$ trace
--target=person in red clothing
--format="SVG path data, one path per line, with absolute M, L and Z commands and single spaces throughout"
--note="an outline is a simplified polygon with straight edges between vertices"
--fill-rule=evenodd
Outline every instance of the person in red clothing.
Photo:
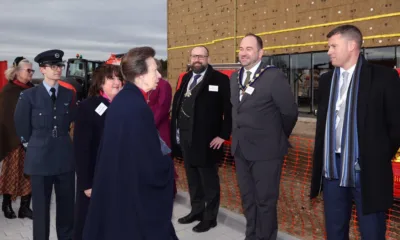
M 156 126 L 162 140 L 166 143 L 169 148 L 171 148 L 170 133 L 170 111 L 172 99 L 172 90 L 171 86 L 167 80 L 160 78 L 158 84 L 156 88 L 146 93 L 143 93 L 145 98 L 153 113 L 155 121 Z M 156 59 L 157 67 L 160 73 L 162 67 L 160 61 Z M 176 184 L 176 179 L 174 182 L 174 195 L 177 191 Z M 176 170 L 175 172 L 175 180 L 177 177 Z

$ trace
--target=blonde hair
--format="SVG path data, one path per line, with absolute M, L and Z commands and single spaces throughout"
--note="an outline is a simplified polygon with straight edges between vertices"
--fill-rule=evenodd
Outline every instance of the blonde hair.
M 15 79 L 17 71 L 19 70 L 23 63 L 24 64 L 31 64 L 30 60 L 24 59 L 20 61 L 16 67 L 13 63 L 13 66 L 5 71 L 5 76 L 8 81 L 13 81 Z

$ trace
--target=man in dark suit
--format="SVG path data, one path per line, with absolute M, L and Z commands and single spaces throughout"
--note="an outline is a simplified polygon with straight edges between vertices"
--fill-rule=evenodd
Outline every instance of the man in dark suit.
M 229 139 L 231 131 L 231 111 L 229 82 L 229 78 L 225 75 L 213 69 L 208 63 L 209 50 L 205 47 L 195 47 L 191 52 L 190 58 L 192 71 L 188 72 L 183 78 L 181 86 L 174 96 L 172 112 L 172 116 L 171 139 L 173 151 L 173 156 L 179 156 L 180 149 L 182 150 L 189 188 L 192 210 L 188 215 L 179 219 L 178 223 L 185 224 L 191 223 L 197 220 L 202 221 L 192 229 L 196 232 L 204 232 L 217 225 L 216 220 L 218 212 L 220 200 L 220 186 L 218 172 L 218 162 L 223 156 L 222 146 L 225 140 Z
M 52 190 L 54 184 L 57 201 L 56 208 L 57 212 L 56 221 L 57 237 L 61 240 L 72 240 L 75 188 L 75 179 L 72 142 L 69 134 L 70 125 L 74 118 L 75 106 L 72 91 L 63 87 L 58 84 L 64 65 L 62 59 L 64 53 L 60 50 L 49 50 L 36 56 L 34 60 L 39 64 L 41 72 L 44 76 L 44 80 L 39 86 L 23 91 L 19 98 L 14 115 L 17 134 L 25 146 L 27 145 L 24 172 L 31 177 L 33 214 L 33 240 L 49 240 L 50 214 L 50 205 Z
M 373 65 L 367 62 L 360 52 L 362 45 L 362 34 L 357 27 L 350 25 L 343 25 L 334 29 L 327 35 L 329 48 L 328 54 L 335 69 L 321 76 L 319 82 L 319 94 L 313 168 L 311 187 L 311 198 L 317 197 L 323 187 L 323 195 L 327 236 L 329 240 L 344 239 L 349 239 L 349 224 L 352 208 L 352 200 L 355 201 L 361 238 L 375 240 L 385 239 L 386 226 L 385 221 L 385 211 L 391 207 L 393 200 L 393 177 L 391 160 L 400 146 L 400 103 L 398 96 L 400 89 L 400 80 L 395 70 L 381 66 Z
M 263 53 L 263 43 L 261 38 L 250 33 L 243 38 L 240 44 L 239 57 L 242 67 L 239 72 L 232 74 L 230 82 L 233 124 L 231 152 L 235 159 L 237 176 L 245 216 L 247 221 L 246 234 L 246 240 L 261 239 L 276 240 L 278 231 L 277 216 L 277 206 L 280 178 L 284 155 L 287 153 L 289 145 L 288 139 L 297 121 L 298 113 L 297 106 L 286 77 L 279 69 L 268 65 L 261 61 Z

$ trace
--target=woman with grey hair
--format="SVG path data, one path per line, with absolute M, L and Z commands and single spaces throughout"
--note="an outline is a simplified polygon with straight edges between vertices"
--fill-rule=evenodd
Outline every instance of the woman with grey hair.
M 28 176 L 23 174 L 24 164 L 25 152 L 20 140 L 16 133 L 14 121 L 14 112 L 20 93 L 24 90 L 35 86 L 31 82 L 34 71 L 30 62 L 23 57 L 18 57 L 13 61 L 13 66 L 5 71 L 5 75 L 8 81 L 0 93 L 0 159 L 3 163 L 0 175 L 0 194 L 3 194 L 2 210 L 6 218 L 12 219 L 17 217 L 11 206 L 11 201 L 16 199 L 19 195 L 21 198 L 20 207 L 18 214 L 18 218 L 28 218 L 32 219 L 32 210 L 30 209 L 31 193 L 31 184 Z

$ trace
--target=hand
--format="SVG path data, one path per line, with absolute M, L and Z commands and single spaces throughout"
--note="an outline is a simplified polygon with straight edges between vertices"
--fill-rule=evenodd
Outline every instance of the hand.
M 85 195 L 90 198 L 91 196 L 92 189 L 88 189 L 84 191 Z
M 210 144 L 210 148 L 215 149 L 220 149 L 220 148 L 225 141 L 225 140 L 219 137 L 215 137 L 211 142 Z

